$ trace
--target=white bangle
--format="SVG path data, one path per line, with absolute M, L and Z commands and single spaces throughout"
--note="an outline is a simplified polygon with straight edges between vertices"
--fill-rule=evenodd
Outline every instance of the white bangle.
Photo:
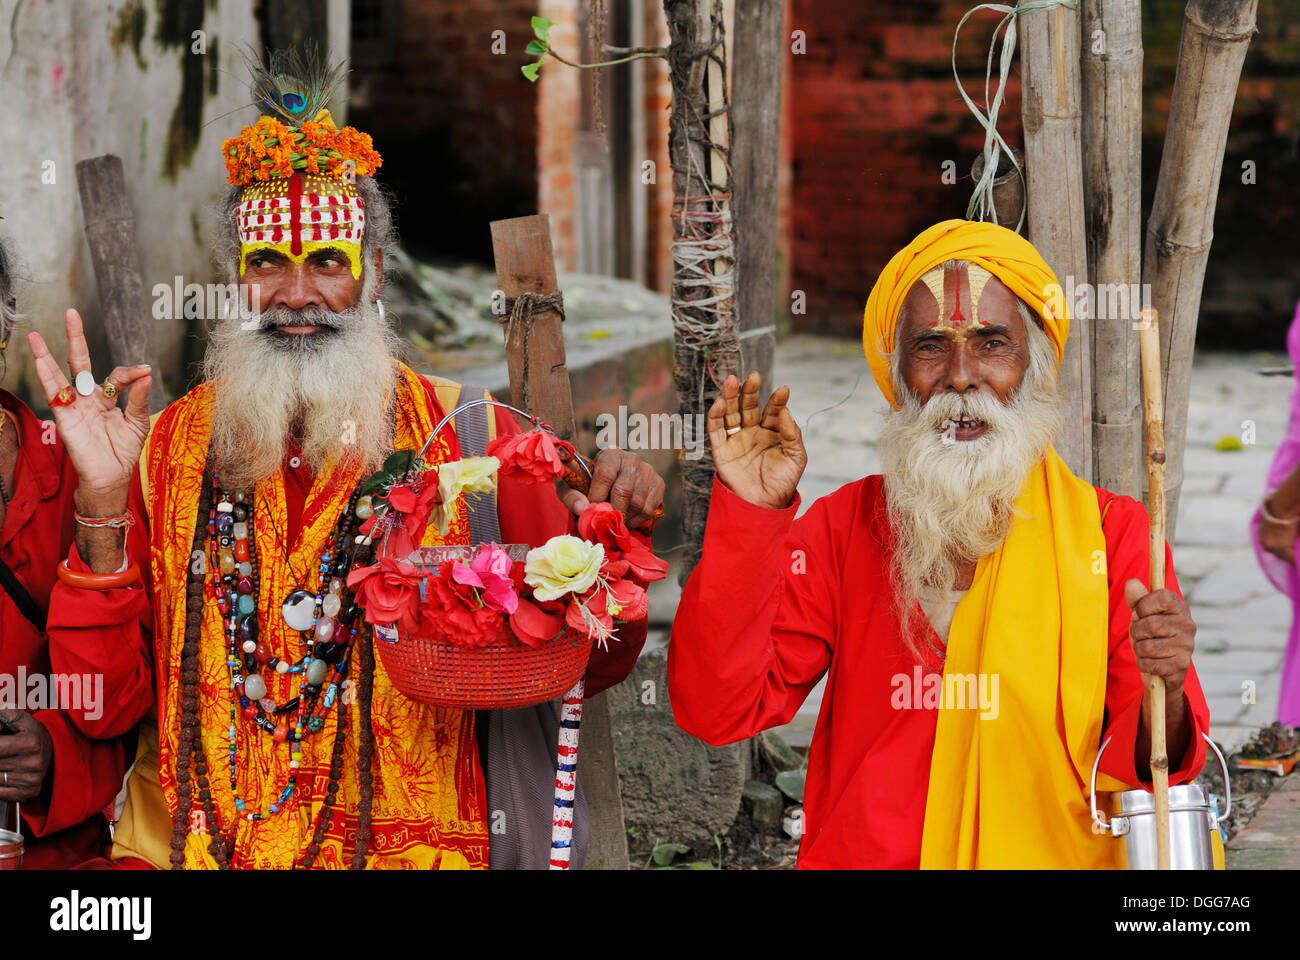
M 1269 510 L 1267 506 L 1267 501 L 1275 491 L 1271 491 L 1261 500 L 1260 507 L 1261 512 L 1264 519 L 1272 523 L 1280 525 L 1293 526 L 1300 522 L 1300 516 L 1292 517 L 1288 519 L 1284 519 L 1274 516 Z

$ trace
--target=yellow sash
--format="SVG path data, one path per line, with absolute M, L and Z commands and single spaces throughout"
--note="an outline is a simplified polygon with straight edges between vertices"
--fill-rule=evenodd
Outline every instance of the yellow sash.
M 1014 507 L 1017 515 L 1001 548 L 978 561 L 972 586 L 957 607 L 951 627 L 944 670 L 946 685 L 974 675 L 976 687 L 994 694 L 989 709 L 940 709 L 931 766 L 920 861 L 922 868 L 1113 868 L 1115 841 L 1092 830 L 1088 799 L 1089 776 L 1099 745 L 1103 716 L 1108 655 L 1108 594 L 1105 545 L 1095 489 L 1074 476 L 1050 447 L 1043 462 L 1031 472 Z

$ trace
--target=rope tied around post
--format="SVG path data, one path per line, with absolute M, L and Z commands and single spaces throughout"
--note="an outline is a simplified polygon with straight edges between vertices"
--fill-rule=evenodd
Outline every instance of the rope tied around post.
M 504 329 L 504 337 L 507 348 L 516 343 L 526 357 L 534 314 L 552 312 L 557 313 L 562 323 L 566 319 L 562 293 L 558 290 L 548 294 L 521 292 L 518 297 L 504 299 L 506 311 L 499 319 Z M 533 409 L 528 370 L 525 366 L 520 387 L 523 405 L 527 409 Z
M 960 96 L 986 133 L 983 151 L 984 166 L 967 208 L 966 219 L 998 222 L 994 206 L 993 189 L 1001 156 L 1004 151 L 1025 188 L 1016 232 L 1023 228 L 1027 213 L 1028 191 L 1023 169 L 996 127 L 1017 43 L 1017 19 L 1024 14 L 1056 8 L 1078 9 L 1078 0 L 1030 0 L 1014 6 L 996 3 L 981 3 L 973 7 L 962 17 L 954 31 L 951 60 L 953 74 Z M 979 109 L 966 92 L 957 71 L 956 59 L 958 38 L 961 28 L 971 16 L 981 10 L 991 10 L 1005 15 L 995 28 L 989 45 L 984 88 L 984 113 Z M 991 102 L 989 96 L 989 87 L 993 69 L 993 60 L 999 33 L 1003 34 L 998 84 Z

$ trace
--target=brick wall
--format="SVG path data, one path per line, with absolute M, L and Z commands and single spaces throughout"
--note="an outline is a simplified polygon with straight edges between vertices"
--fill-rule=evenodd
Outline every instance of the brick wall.
M 386 66 L 353 70 L 350 121 L 371 134 L 385 161 L 380 177 L 398 192 L 403 238 L 412 249 L 425 254 L 491 262 L 489 220 L 537 212 L 537 139 L 536 88 L 520 74 L 520 66 L 528 61 L 522 50 L 531 38 L 530 18 L 538 12 L 538 0 L 402 0 L 400 26 L 394 60 Z M 493 33 L 506 31 L 506 53 L 493 53 Z

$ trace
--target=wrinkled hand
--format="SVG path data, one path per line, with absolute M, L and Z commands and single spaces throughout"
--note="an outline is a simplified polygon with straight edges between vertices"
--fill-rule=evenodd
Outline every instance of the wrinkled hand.
M 595 458 L 589 492 L 585 495 L 561 482 L 557 483 L 557 494 L 568 509 L 575 515 L 580 515 L 590 503 L 607 501 L 624 515 L 628 528 L 635 529 L 652 519 L 656 510 L 663 502 L 665 483 L 650 464 L 634 453 L 613 448 L 605 448 Z
M 1300 524 L 1279 524 L 1271 522 L 1261 516 L 1256 529 L 1260 545 L 1269 553 L 1279 558 L 1289 566 L 1295 566 L 1295 547 Z
M 25 711 L 4 710 L 0 713 L 10 724 L 18 728 L 19 733 L 11 735 L 0 733 L 0 797 L 0 801 L 17 802 L 32 800 L 40 795 L 52 764 L 52 743 L 46 728 Z
M 1163 589 L 1148 593 L 1140 580 L 1134 578 L 1127 581 L 1125 588 L 1125 600 L 1133 611 L 1130 633 L 1138 668 L 1143 673 L 1161 676 L 1165 681 L 1167 702 L 1181 702 L 1183 682 L 1191 663 L 1196 629 L 1188 603 L 1172 590 Z
M 770 397 L 760 419 L 758 404 L 762 381 L 757 371 L 750 373 L 742 386 L 734 375 L 729 375 L 723 383 L 721 395 L 708 410 L 707 427 L 718 478 L 734 493 L 753 504 L 779 509 L 789 506 L 796 494 L 799 480 L 808 462 L 801 432 L 788 408 L 789 388 L 781 385 Z M 741 429 L 732 433 L 727 432 L 737 426 Z
M 82 396 L 73 389 L 75 399 L 71 405 L 51 407 L 59 435 L 79 477 L 78 491 L 80 500 L 120 496 L 123 504 L 132 472 L 141 454 L 149 429 L 148 396 L 152 377 L 149 365 L 115 368 L 107 378 L 121 391 L 128 391 L 125 411 L 118 408 L 115 399 L 108 399 L 99 383 L 90 395 Z M 39 333 L 32 332 L 27 339 L 48 404 L 62 389 L 69 386 L 68 378 L 53 357 Z M 79 313 L 70 309 L 65 314 L 68 348 L 67 365 L 73 379 L 81 371 L 92 371 L 92 366 Z

